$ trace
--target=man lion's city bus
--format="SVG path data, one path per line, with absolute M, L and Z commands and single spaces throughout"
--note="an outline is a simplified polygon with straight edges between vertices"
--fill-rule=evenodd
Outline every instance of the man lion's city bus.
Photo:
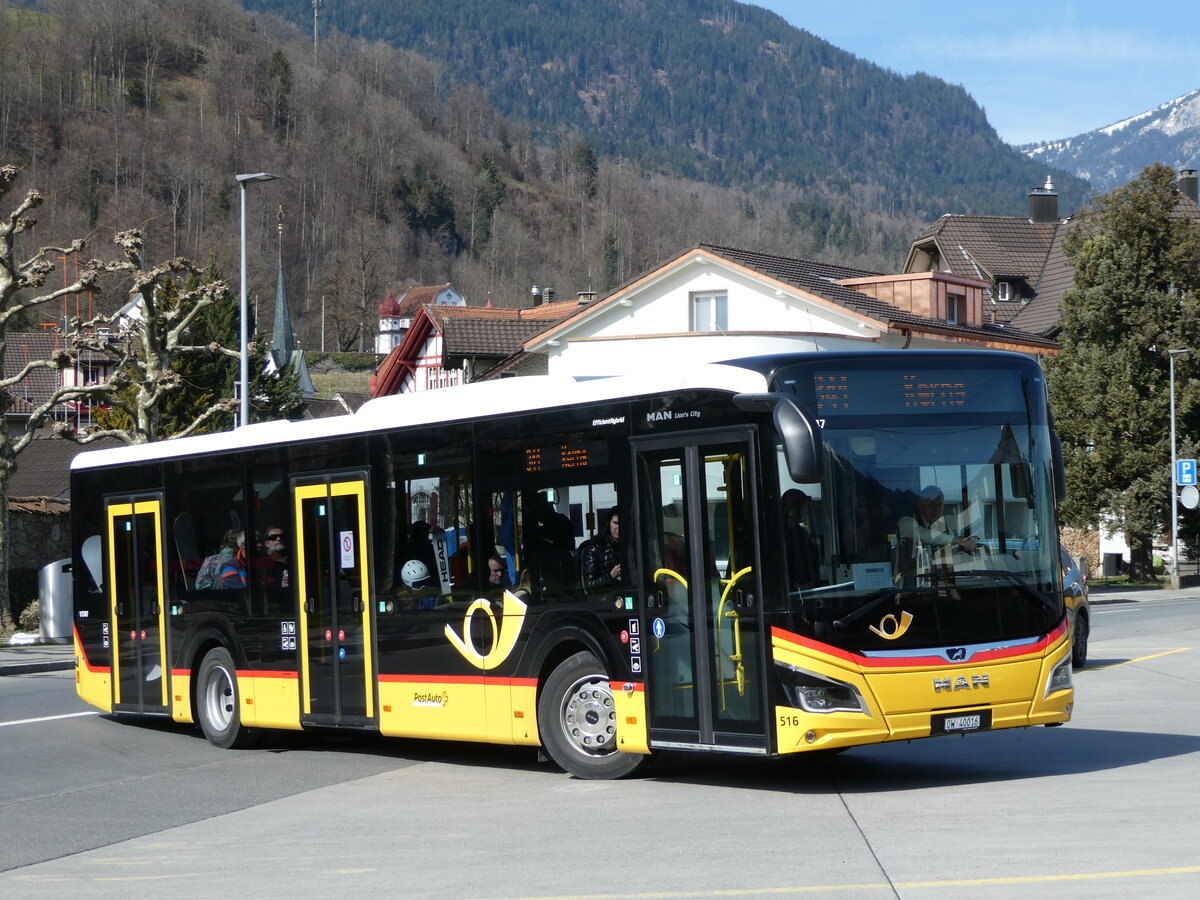
M 1061 589 L 1055 503 L 1062 493 L 1061 458 L 1051 426 L 1041 370 L 1031 359 L 998 351 L 795 353 L 609 378 L 522 377 L 373 400 L 351 415 L 314 421 L 263 423 L 224 433 L 80 454 L 73 463 L 74 617 L 78 695 L 104 711 L 194 723 L 220 748 L 244 746 L 263 729 L 331 729 L 541 747 L 563 770 L 584 778 L 622 777 L 660 748 L 769 756 L 1068 721 L 1073 705 L 1070 637 Z M 588 575 L 605 552 L 604 578 Z

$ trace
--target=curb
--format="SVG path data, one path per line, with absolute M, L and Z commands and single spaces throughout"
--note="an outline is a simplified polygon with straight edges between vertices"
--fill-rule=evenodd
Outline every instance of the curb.
M 75 668 L 75 660 L 71 660 L 5 664 L 0 664 L 0 676 L 43 673 L 53 671 L 63 671 Z

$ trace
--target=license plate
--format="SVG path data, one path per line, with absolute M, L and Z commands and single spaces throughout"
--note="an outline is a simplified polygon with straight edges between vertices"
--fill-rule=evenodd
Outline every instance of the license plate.
M 943 734 L 962 733 L 983 730 L 991 727 L 991 709 L 966 713 L 946 714 L 936 714 L 931 717 L 931 734 Z

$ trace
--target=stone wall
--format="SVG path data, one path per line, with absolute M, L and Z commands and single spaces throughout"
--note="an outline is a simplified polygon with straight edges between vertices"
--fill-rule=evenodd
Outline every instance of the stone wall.
M 9 530 L 10 562 L 9 585 L 14 617 L 18 617 L 23 609 L 38 596 L 38 576 L 41 569 L 48 564 L 70 556 L 70 525 L 69 504 L 54 499 L 34 498 L 11 498 L 9 506 Z

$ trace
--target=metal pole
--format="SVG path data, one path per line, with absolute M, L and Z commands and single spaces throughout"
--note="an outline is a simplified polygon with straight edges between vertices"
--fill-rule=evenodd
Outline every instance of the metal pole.
M 247 181 L 239 178 L 241 190 L 240 253 L 240 294 L 239 317 L 240 321 L 239 344 L 239 391 L 240 407 L 238 424 L 243 428 L 249 421 L 248 382 L 248 314 L 247 291 L 247 252 L 246 229 L 246 201 Z
M 1178 493 L 1176 481 L 1177 458 L 1176 441 L 1175 367 L 1175 356 L 1191 353 L 1192 349 L 1168 350 L 1169 364 L 1170 399 L 1170 424 L 1171 468 L 1169 481 L 1171 497 L 1171 533 L 1172 563 L 1174 575 L 1174 585 L 1179 585 L 1180 562 L 1178 552 Z
M 249 424 L 249 363 L 248 348 L 249 338 L 247 280 L 246 202 L 247 183 L 273 180 L 281 177 L 274 174 L 260 172 L 252 174 L 239 174 L 235 176 L 241 187 L 240 272 L 240 301 L 239 312 L 240 316 L 239 389 L 240 396 L 239 419 L 239 428 Z
M 1172 550 L 1172 566 L 1175 582 L 1177 586 L 1179 574 L 1177 512 L 1176 466 L 1177 465 L 1176 448 L 1175 389 L 1174 370 L 1176 353 L 1181 351 L 1168 351 L 1169 359 L 1170 403 L 1170 426 L 1171 466 L 1169 479 L 1171 498 L 1171 528 Z

